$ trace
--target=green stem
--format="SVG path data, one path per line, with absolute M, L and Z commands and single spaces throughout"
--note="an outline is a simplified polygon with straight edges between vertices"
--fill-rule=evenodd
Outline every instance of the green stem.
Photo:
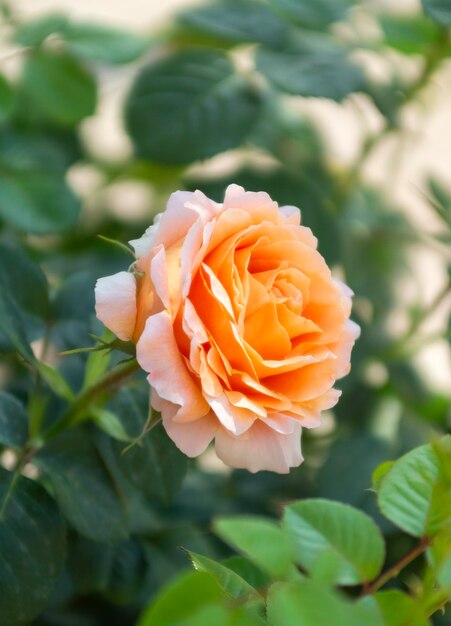
M 86 415 L 93 403 L 113 389 L 140 369 L 139 365 L 135 359 L 131 359 L 106 374 L 93 385 L 82 392 L 69 407 L 67 411 L 53 424 L 45 431 L 38 436 L 35 441 L 31 442 L 32 447 L 37 448 L 41 446 L 51 438 L 70 427 L 81 421 Z
M 401 560 L 383 574 L 372 583 L 367 586 L 364 592 L 365 595 L 369 595 L 374 593 L 383 586 L 390 580 L 395 577 L 408 565 L 424 552 L 429 545 L 429 538 L 423 537 L 418 545 L 401 559 Z

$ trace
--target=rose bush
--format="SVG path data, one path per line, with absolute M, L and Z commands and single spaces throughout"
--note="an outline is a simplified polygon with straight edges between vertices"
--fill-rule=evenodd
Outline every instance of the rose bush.
M 246 192 L 241 186 L 229 185 L 222 205 L 216 203 L 200 192 L 176 192 L 171 196 L 166 209 L 140 239 L 131 241 L 137 259 L 131 272 L 122 272 L 99 279 L 96 286 L 96 311 L 98 318 L 122 340 L 133 340 L 136 344 L 138 362 L 147 373 L 152 389 L 152 407 L 161 412 L 164 427 L 177 446 L 191 457 L 200 455 L 214 438 L 217 455 L 228 465 L 253 471 L 266 470 L 285 473 L 302 462 L 300 443 L 301 429 L 319 426 L 321 411 L 335 406 L 340 394 L 333 384 L 349 372 L 351 350 L 360 328 L 350 320 L 352 291 L 334 277 L 317 248 L 317 241 L 310 229 L 301 225 L 299 209 L 292 207 L 280 207 L 265 193 Z

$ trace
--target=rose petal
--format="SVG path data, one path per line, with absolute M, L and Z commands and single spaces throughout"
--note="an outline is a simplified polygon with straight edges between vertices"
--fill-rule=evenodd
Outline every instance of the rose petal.
M 218 397 L 206 397 L 213 411 L 225 429 L 236 435 L 240 435 L 250 429 L 258 416 L 247 408 L 240 407 L 233 404 L 226 391 L 225 393 Z
M 218 423 L 215 417 L 209 413 L 205 416 L 189 423 L 182 423 L 176 422 L 173 418 L 163 415 L 163 425 L 170 438 L 171 438 L 179 449 L 189 457 L 195 457 L 201 454 L 208 446 L 215 436 L 218 427 Z
M 134 275 L 128 272 L 123 271 L 116 274 L 98 279 L 95 288 L 95 307 L 97 318 L 123 341 L 131 340 L 136 322 L 137 309 L 136 306 L 136 280 Z
M 216 452 L 219 458 L 225 463 L 233 467 L 246 469 L 253 473 L 264 470 L 280 473 L 288 473 L 291 467 L 295 467 L 301 464 L 303 459 L 300 445 L 301 427 L 296 425 L 291 434 L 284 435 L 275 431 L 270 427 L 258 420 L 247 432 L 240 436 L 235 436 L 224 429 L 218 430 L 215 440 Z
M 209 406 L 203 397 L 201 392 L 190 375 L 183 360 L 174 336 L 171 317 L 164 311 L 148 318 L 145 328 L 137 344 L 137 359 L 141 367 L 149 373 L 148 380 L 160 397 L 180 406 L 174 417 L 177 421 L 193 421 L 205 415 L 209 410 Z

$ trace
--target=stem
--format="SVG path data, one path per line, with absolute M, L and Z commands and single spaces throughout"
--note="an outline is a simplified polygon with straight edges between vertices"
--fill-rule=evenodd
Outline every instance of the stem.
M 390 580 L 396 576 L 408 565 L 424 552 L 429 545 L 429 537 L 423 537 L 418 546 L 417 546 L 407 554 L 398 562 L 373 582 L 366 587 L 364 595 L 369 595 L 374 593 L 383 586 Z
M 131 359 L 106 374 L 92 386 L 88 388 L 79 395 L 60 418 L 45 431 L 38 436 L 36 440 L 32 443 L 32 447 L 39 447 L 51 438 L 80 421 L 93 403 L 99 398 L 135 373 L 140 369 L 139 365 L 135 359 Z

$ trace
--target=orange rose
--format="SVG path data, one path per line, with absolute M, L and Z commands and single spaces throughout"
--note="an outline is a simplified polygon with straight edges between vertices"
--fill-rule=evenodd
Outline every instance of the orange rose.
M 253 471 L 266 470 L 285 473 L 302 462 L 300 439 L 302 427 L 312 428 L 320 425 L 320 412 L 335 405 L 341 392 L 333 388 L 335 381 L 348 373 L 352 346 L 359 334 L 359 327 L 350 320 L 352 291 L 331 276 L 329 268 L 316 248 L 317 242 L 310 229 L 300 225 L 300 211 L 294 207 L 280 207 L 265 193 L 245 192 L 240 186 L 232 185 L 227 188 L 223 205 L 213 202 L 200 192 L 177 192 L 172 195 L 166 209 L 140 239 L 130 242 L 136 253 L 136 274 L 124 272 L 98 280 L 96 288 L 96 312 L 100 320 L 123 340 L 132 339 L 136 344 L 138 360 L 152 387 L 152 407 L 161 412 L 164 427 L 177 446 L 191 457 L 201 454 L 214 438 L 217 455 L 228 465 Z

